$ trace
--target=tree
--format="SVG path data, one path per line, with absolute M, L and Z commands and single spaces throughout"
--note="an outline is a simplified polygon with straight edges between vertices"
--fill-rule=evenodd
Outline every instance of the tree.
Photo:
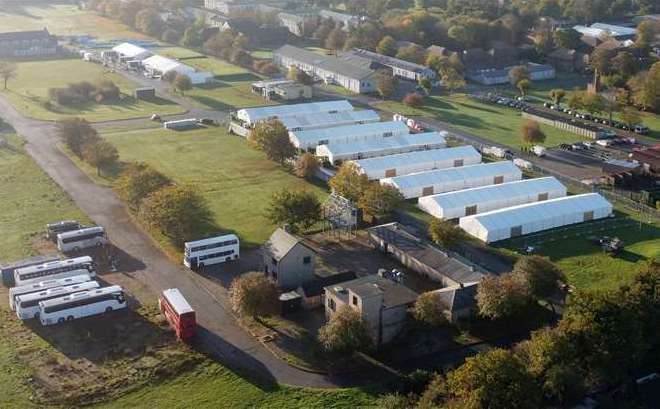
M 660 62 L 655 62 L 648 71 L 643 71 L 637 74 L 630 79 L 627 84 L 631 91 L 631 99 L 635 105 L 639 107 L 643 110 L 660 111 Z
M 161 78 L 164 81 L 170 84 L 174 84 L 175 79 L 176 79 L 179 74 L 175 70 L 171 70 L 164 73 Z
M 362 210 L 364 215 L 372 218 L 379 219 L 389 215 L 405 201 L 404 197 L 398 189 L 388 185 L 384 186 L 377 182 L 370 182 L 357 201 L 358 208 Z
M 546 299 L 554 295 L 559 288 L 560 283 L 565 281 L 564 273 L 553 263 L 549 259 L 539 256 L 533 255 L 520 258 L 515 264 L 512 272 L 516 279 L 526 286 L 530 295 L 539 299 Z
M 497 277 L 487 277 L 482 280 L 478 286 L 476 299 L 479 312 L 482 316 L 495 319 L 510 317 L 520 314 L 529 304 L 530 300 L 530 296 L 526 287 L 511 274 L 505 274 Z
M 598 73 L 606 75 L 612 73 L 612 68 L 610 64 L 612 59 L 615 55 L 616 51 L 606 46 L 600 45 L 594 49 L 590 56 L 590 65 L 592 69 L 597 70 Z
M 296 151 L 296 147 L 290 142 L 288 131 L 281 121 L 275 119 L 259 122 L 252 130 L 249 135 L 249 141 L 259 149 L 263 151 L 269 159 L 277 162 L 283 165 L 289 159 L 295 157 Z
M 335 56 L 339 50 L 343 49 L 344 45 L 346 41 L 346 32 L 340 27 L 336 27 L 329 33 L 325 42 L 326 47 L 334 51 Z
M 517 86 L 520 81 L 525 80 L 530 80 L 530 76 L 526 66 L 522 65 L 518 65 L 520 66 L 515 66 L 510 69 L 508 74 L 512 85 Z
M 200 193 L 199 189 L 189 186 L 168 185 L 148 195 L 141 204 L 140 215 L 148 224 L 157 229 L 165 236 L 171 239 L 174 244 L 181 245 L 185 242 L 197 238 L 200 232 L 212 225 L 212 215 L 204 198 Z
M 262 273 L 258 272 L 249 272 L 234 279 L 231 284 L 229 290 L 232 307 L 235 312 L 244 317 L 258 318 L 258 317 L 271 315 L 277 313 L 278 299 L 278 292 L 275 284 Z
M 562 48 L 571 49 L 575 49 L 579 46 L 581 42 L 582 34 L 572 28 L 566 29 L 559 29 L 554 32 L 554 41 L 557 46 Z
M 253 63 L 253 59 L 250 53 L 243 49 L 239 48 L 233 51 L 230 58 L 231 62 L 237 65 L 245 67 L 251 67 Z
M 0 61 L 0 76 L 3 80 L 4 84 L 4 89 L 7 90 L 8 81 L 15 78 L 17 75 L 17 70 L 18 68 L 16 64 L 6 61 Z
M 641 116 L 638 111 L 634 108 L 630 107 L 625 107 L 622 111 L 620 115 L 621 121 L 630 127 L 640 124 L 642 120 Z
M 550 90 L 548 95 L 555 105 L 559 105 L 566 95 L 566 92 L 562 89 L 557 88 L 555 89 Z
M 343 305 L 337 312 L 332 315 L 327 323 L 319 329 L 318 339 L 323 349 L 327 352 L 349 356 L 355 351 L 366 350 L 371 347 L 371 341 L 366 324 L 358 312 L 354 310 L 347 305 Z
M 295 167 L 295 172 L 297 176 L 302 178 L 309 179 L 313 178 L 316 174 L 320 167 L 319 161 L 317 159 L 312 153 L 306 152 L 298 157 Z
M 603 112 L 606 108 L 606 102 L 604 98 L 600 95 L 596 93 L 590 92 L 584 92 L 582 96 L 582 108 L 586 110 L 591 114 L 595 114 Z
M 174 88 L 178 90 L 181 94 L 183 96 L 185 92 L 185 91 L 192 89 L 192 82 L 189 76 L 184 74 L 179 74 L 176 75 L 176 76 L 173 83 Z
M 447 248 L 451 247 L 464 238 L 463 231 L 456 225 L 448 221 L 435 218 L 429 225 L 428 232 L 429 236 L 435 243 Z
M 299 231 L 301 226 L 306 230 L 321 220 L 321 205 L 318 198 L 314 193 L 307 191 L 293 191 L 284 189 L 273 194 L 270 205 L 266 211 L 266 216 L 272 224 L 279 225 L 288 225 L 294 232 Z
M 635 43 L 636 47 L 643 50 L 647 50 L 654 41 L 657 34 L 660 33 L 660 22 L 653 20 L 644 20 L 638 24 L 636 38 Z
M 521 137 L 523 142 L 527 144 L 541 144 L 545 141 L 546 137 L 545 133 L 541 129 L 539 123 L 531 119 L 525 122 L 521 128 Z
M 198 48 L 202 46 L 204 42 L 201 32 L 199 28 L 195 26 L 192 26 L 187 28 L 184 32 L 183 37 L 181 43 L 184 47 L 193 48 Z
M 441 77 L 442 84 L 449 90 L 450 94 L 454 91 L 461 88 L 465 86 L 466 82 L 463 77 L 459 72 L 452 68 L 450 68 L 443 73 Z
M 431 93 L 433 85 L 430 79 L 426 77 L 419 79 L 419 84 L 424 90 L 427 95 L 429 95 Z
M 393 76 L 391 72 L 385 69 L 377 70 L 376 77 L 376 83 L 377 89 L 379 93 L 383 99 L 387 99 L 393 96 L 396 92 L 399 84 L 397 79 Z
M 419 64 L 423 64 L 426 59 L 426 50 L 420 46 L 416 44 L 412 44 L 402 48 L 397 52 L 396 57 L 400 59 L 408 61 Z
M 135 17 L 135 28 L 140 31 L 146 34 L 154 37 L 158 37 L 162 32 L 164 23 L 157 11 L 150 9 L 142 9 Z
M 477 408 L 504 408 L 535 409 L 541 407 L 540 391 L 538 386 L 526 369 L 520 359 L 510 352 L 502 349 L 494 349 L 466 359 L 465 364 L 447 374 L 447 387 L 449 394 L 460 402 L 456 407 Z
M 359 173 L 356 163 L 350 162 L 345 162 L 340 167 L 334 177 L 330 179 L 329 184 L 332 189 L 338 194 L 352 201 L 357 203 L 359 199 L 370 183 L 367 175 Z
M 440 300 L 439 294 L 433 291 L 429 291 L 421 294 L 416 301 L 413 312 L 415 319 L 430 326 L 439 326 L 447 323 L 447 319 L 444 314 L 444 310 L 445 308 Z
M 166 28 L 161 35 L 161 40 L 168 43 L 173 44 L 178 44 L 182 37 L 182 33 L 178 31 L 171 28 Z
M 119 191 L 122 197 L 133 210 L 138 210 L 141 202 L 148 196 L 158 190 L 166 186 L 171 184 L 171 180 L 164 175 L 145 163 L 133 163 L 126 168 L 122 173 L 118 181 Z
M 96 167 L 98 175 L 101 175 L 101 169 L 109 167 L 117 163 L 119 156 L 117 149 L 110 143 L 103 139 L 100 138 L 92 143 L 87 143 L 84 147 L 82 154 L 85 161 Z
M 555 47 L 553 33 L 550 28 L 538 30 L 532 37 L 534 44 L 536 52 L 541 56 L 547 56 Z
M 403 100 L 403 103 L 408 106 L 412 107 L 417 108 L 422 106 L 424 102 L 424 98 L 419 93 L 415 92 L 411 92 L 406 95 Z
M 67 118 L 57 122 L 57 131 L 60 138 L 68 148 L 78 157 L 82 157 L 83 152 L 85 145 L 99 138 L 96 130 L 85 119 L 79 118 Z
M 382 38 L 378 44 L 376 50 L 378 53 L 389 56 L 395 56 L 398 50 L 398 47 L 395 39 L 389 35 Z
M 630 52 L 626 51 L 620 51 L 611 59 L 610 63 L 613 71 L 620 75 L 625 79 L 627 79 L 635 73 L 639 69 L 638 63 L 636 59 Z
M 295 66 L 291 66 L 289 69 L 288 78 L 304 85 L 313 85 L 313 78 L 303 70 L 298 68 Z
M 569 107 L 573 109 L 579 110 L 583 109 L 584 105 L 583 102 L 583 98 L 584 92 L 577 89 L 575 90 L 569 94 L 569 97 L 567 102 Z
M 516 83 L 516 86 L 520 92 L 522 97 L 524 97 L 529 89 L 532 87 L 532 83 L 530 80 L 526 79 L 522 79 Z

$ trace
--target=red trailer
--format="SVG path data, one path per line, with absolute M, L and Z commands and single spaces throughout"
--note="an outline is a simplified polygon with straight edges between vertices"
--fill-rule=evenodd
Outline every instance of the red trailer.
M 185 341 L 194 336 L 196 332 L 196 317 L 195 312 L 177 288 L 164 290 L 159 299 L 159 307 L 180 340 Z

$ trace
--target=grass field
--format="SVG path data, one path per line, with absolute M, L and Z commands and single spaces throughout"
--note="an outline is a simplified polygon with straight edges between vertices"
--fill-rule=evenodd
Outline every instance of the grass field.
M 260 245 L 271 234 L 274 227 L 263 216 L 273 193 L 282 189 L 309 189 L 317 193 L 321 197 L 325 196 L 325 191 L 285 171 L 278 165 L 266 159 L 262 153 L 250 148 L 244 139 L 237 136 L 228 135 L 224 128 L 213 128 L 180 132 L 161 130 L 143 130 L 104 134 L 103 136 L 117 147 L 123 161 L 143 161 L 149 163 L 179 183 L 189 183 L 198 186 L 208 200 L 218 226 L 224 229 L 237 232 L 245 245 Z
M 131 95 L 133 90 L 140 86 L 130 81 L 118 74 L 110 72 L 100 65 L 76 59 L 64 59 L 62 60 L 34 61 L 18 63 L 18 76 L 9 83 L 9 89 L 3 92 L 17 109 L 26 115 L 34 118 L 46 120 L 55 120 L 70 116 L 82 116 L 91 122 L 142 117 L 146 117 L 157 111 L 160 115 L 180 113 L 185 110 L 173 102 L 163 99 L 148 102 L 135 100 Z M 112 80 L 122 91 L 122 101 L 115 103 L 91 103 L 78 107 L 70 107 L 62 106 L 52 103 L 52 107 L 48 110 L 44 104 L 48 99 L 48 89 L 54 87 L 62 87 L 70 83 L 86 80 L 92 83 L 102 79 Z
M 18 2 L 10 2 L 11 4 L 3 4 L 0 10 L 0 32 L 28 30 L 40 30 L 46 27 L 51 33 L 64 36 L 84 34 L 94 36 L 100 39 L 146 39 L 145 35 L 138 33 L 118 22 L 79 9 L 76 5 L 64 4 L 50 5 L 46 4 L 36 5 L 22 5 Z
M 496 105 L 485 104 L 474 100 L 463 94 L 456 94 L 449 96 L 433 96 L 426 98 L 425 106 L 421 108 L 411 108 L 399 102 L 389 101 L 383 102 L 377 105 L 382 109 L 410 116 L 425 116 L 432 117 L 447 123 L 458 131 L 462 131 L 509 146 L 516 147 L 521 146 L 520 128 L 526 121 L 517 110 Z M 541 126 L 547 137 L 544 146 L 554 146 L 564 143 L 572 143 L 585 138 L 572 133 L 565 132 L 553 127 L 542 125 Z

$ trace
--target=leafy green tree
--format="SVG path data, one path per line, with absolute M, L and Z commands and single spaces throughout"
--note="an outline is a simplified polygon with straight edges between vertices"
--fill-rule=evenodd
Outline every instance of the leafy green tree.
M 626 51 L 620 51 L 611 59 L 610 63 L 614 71 L 621 76 L 626 79 L 633 75 L 639 68 L 638 62 L 634 56 L 630 52 Z
M 496 319 L 515 316 L 523 312 L 530 302 L 530 295 L 526 286 L 521 283 L 511 274 L 504 274 L 504 275 L 493 277 L 485 277 L 480 283 L 477 290 L 477 304 L 480 315 L 490 318 Z
M 464 238 L 463 230 L 455 224 L 445 220 L 434 218 L 432 222 L 429 224 L 428 231 L 429 236 L 435 243 L 443 246 L 444 247 L 451 247 L 460 241 Z
M 357 202 L 358 207 L 362 210 L 364 215 L 372 218 L 379 219 L 388 216 L 404 202 L 404 198 L 399 190 L 391 186 L 384 186 L 377 182 L 370 182 L 362 193 Z
M 312 179 L 316 174 L 320 167 L 318 159 L 310 152 L 306 152 L 298 157 L 296 161 L 295 170 L 296 176 L 307 179 Z
M 465 86 L 466 82 L 462 75 L 459 72 L 452 68 L 450 68 L 443 73 L 441 77 L 442 84 L 449 90 L 450 94 L 454 91 L 461 88 Z
M 550 90 L 548 95 L 555 105 L 559 105 L 566 95 L 566 93 L 563 89 L 557 88 Z
M 642 121 L 641 115 L 639 113 L 635 108 L 629 107 L 625 107 L 622 111 L 620 115 L 621 121 L 630 127 L 640 124 Z
M 588 92 L 584 92 L 582 96 L 582 108 L 586 110 L 591 114 L 595 114 L 600 113 L 606 110 L 606 102 L 604 98 L 600 95 L 596 93 Z
M 571 28 L 567 29 L 559 29 L 554 32 L 554 41 L 557 46 L 568 49 L 575 49 L 580 46 L 582 34 Z
M 526 66 L 522 65 L 512 67 L 509 71 L 508 75 L 512 85 L 517 86 L 520 81 L 526 80 L 530 80 L 530 75 L 528 71 Z
M 138 210 L 141 202 L 148 196 L 158 190 L 172 183 L 167 177 L 150 166 L 144 163 L 133 163 L 126 168 L 122 173 L 118 181 L 119 192 L 122 197 L 133 210 Z
M 203 37 L 199 28 L 195 26 L 191 26 L 185 30 L 181 41 L 181 45 L 188 48 L 197 48 L 201 47 L 204 43 Z
M 249 141 L 256 147 L 264 152 L 269 159 L 277 162 L 283 164 L 289 159 L 295 157 L 296 151 L 296 147 L 290 142 L 288 131 L 281 121 L 275 119 L 259 122 L 252 130 L 249 135 Z
M 313 78 L 303 70 L 298 68 L 295 66 L 291 66 L 289 69 L 288 78 L 304 85 L 313 85 Z
M 631 92 L 631 99 L 635 105 L 639 107 L 643 110 L 648 110 L 656 112 L 660 112 L 660 62 L 655 62 L 648 71 L 644 71 L 640 72 L 631 78 L 627 84 Z
M 576 89 L 577 90 L 575 90 L 569 94 L 567 103 L 570 108 L 579 110 L 583 109 L 584 105 L 583 102 L 583 98 L 584 92 L 580 91 Z
M 416 44 L 412 44 L 403 48 L 402 48 L 397 52 L 396 57 L 400 59 L 420 64 L 424 63 L 426 59 L 426 50 L 420 46 Z
M 526 96 L 527 92 L 532 88 L 532 83 L 530 80 L 526 79 L 522 79 L 516 83 L 516 87 L 519 90 L 522 97 Z
M 164 28 L 164 23 L 160 17 L 160 16 L 155 10 L 147 9 L 142 9 L 135 17 L 135 28 L 139 31 L 151 36 L 158 37 L 163 32 Z
M 613 71 L 611 64 L 611 60 L 614 58 L 616 51 L 606 46 L 600 46 L 596 47 L 590 56 L 589 62 L 592 69 L 597 70 L 599 74 L 606 75 L 611 74 Z
M 167 43 L 172 44 L 178 44 L 182 37 L 182 33 L 176 30 L 171 28 L 166 28 L 161 35 L 161 40 Z
M 427 95 L 428 95 L 431 93 L 433 85 L 432 84 L 431 80 L 428 78 L 425 77 L 420 79 L 419 84 L 424 90 Z
M 394 77 L 390 71 L 383 69 L 377 71 L 376 76 L 376 83 L 377 89 L 382 98 L 385 99 L 391 98 L 396 92 L 399 84 L 398 80 Z
M 346 41 L 346 32 L 340 27 L 336 27 L 329 33 L 326 39 L 325 44 L 326 47 L 334 51 L 335 55 L 337 54 L 339 50 L 343 49 L 344 45 Z
M 318 198 L 314 193 L 307 191 L 293 191 L 284 189 L 273 194 L 270 205 L 266 211 L 266 215 L 270 222 L 276 225 L 288 225 L 294 232 L 300 230 L 300 226 L 306 230 L 321 220 L 321 205 Z
M 7 90 L 8 81 L 14 79 L 17 75 L 18 66 L 12 62 L 6 61 L 0 61 L 0 76 L 4 83 L 4 89 Z
M 540 389 L 519 358 L 510 352 L 502 349 L 494 349 L 467 359 L 464 364 L 447 375 L 447 388 L 450 396 L 455 397 L 460 403 L 455 407 L 478 408 L 505 408 L 536 409 L 542 406 Z
M 651 259 L 644 263 L 638 272 L 633 278 L 632 282 L 629 286 L 621 288 L 620 295 L 625 301 L 625 307 L 635 315 L 642 326 L 644 337 L 650 345 L 658 345 L 660 342 L 660 326 L 657 325 L 657 317 L 660 316 L 660 298 L 658 295 L 660 292 L 660 264 L 656 259 Z
M 423 96 L 416 92 L 412 92 L 407 94 L 406 95 L 403 99 L 403 103 L 409 107 L 418 108 L 424 105 L 424 100 Z
M 566 280 L 564 273 L 553 263 L 547 258 L 535 255 L 530 256 L 525 256 L 519 259 L 515 264 L 512 272 L 516 279 L 526 286 L 530 295 L 538 299 L 547 299 L 555 294 L 560 289 L 560 284 Z
M 521 138 L 524 143 L 529 145 L 536 144 L 541 144 L 545 141 L 546 137 L 545 133 L 541 130 L 539 122 L 529 119 L 531 120 L 526 121 L 521 128 Z
M 98 132 L 85 119 L 79 118 L 67 118 L 57 122 L 57 129 L 58 135 L 65 145 L 78 157 L 82 157 L 85 146 L 89 143 L 98 139 Z
M 395 39 L 389 35 L 382 38 L 378 44 L 376 50 L 378 53 L 389 56 L 395 56 L 398 50 L 398 47 Z
M 327 352 L 348 356 L 354 352 L 367 350 L 371 348 L 372 343 L 368 331 L 366 324 L 358 312 L 349 307 L 348 305 L 343 305 L 337 312 L 332 315 L 327 323 L 319 329 L 318 339 L 323 349 Z
M 173 83 L 174 88 L 178 90 L 181 93 L 182 97 L 185 93 L 185 91 L 192 89 L 192 82 L 189 76 L 184 74 L 179 74 L 176 75 L 176 76 Z
M 413 311 L 413 315 L 417 321 L 424 323 L 430 326 L 438 326 L 446 324 L 448 321 L 444 314 L 444 310 L 445 308 L 440 300 L 439 294 L 433 291 L 429 291 L 421 294 L 416 301 Z
M 656 36 L 660 33 L 660 22 L 653 20 L 644 20 L 638 24 L 636 38 L 635 43 L 636 47 L 643 50 L 647 50 L 650 46 L 655 40 Z
M 244 317 L 258 318 L 264 316 L 274 315 L 277 311 L 278 303 L 278 292 L 275 284 L 262 273 L 258 272 L 249 272 L 235 278 L 232 282 L 229 290 L 232 307 L 235 312 Z
M 198 237 L 199 233 L 212 224 L 212 215 L 206 201 L 196 188 L 189 186 L 168 185 L 150 194 L 143 201 L 140 208 L 140 215 L 148 224 L 157 229 L 165 236 L 171 239 L 174 244 L 181 245 Z
M 103 139 L 100 138 L 92 143 L 88 143 L 83 147 L 82 158 L 97 169 L 97 174 L 101 176 L 101 169 L 107 168 L 116 164 L 119 158 L 119 154 L 116 148 L 110 143 Z
M 354 162 L 344 162 L 340 167 L 334 177 L 330 179 L 329 184 L 332 189 L 338 194 L 356 203 L 360 199 L 370 183 L 367 175 L 360 173 Z

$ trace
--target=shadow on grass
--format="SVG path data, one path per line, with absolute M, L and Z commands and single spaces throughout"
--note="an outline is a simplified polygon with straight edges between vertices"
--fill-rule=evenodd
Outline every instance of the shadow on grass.
M 206 106 L 212 109 L 223 111 L 234 109 L 235 107 L 231 105 L 226 104 L 220 101 L 210 97 L 198 95 L 192 95 L 189 97 L 197 102 Z
M 257 81 L 261 78 L 251 73 L 238 73 L 236 74 L 217 75 L 215 78 L 222 81 L 229 82 L 240 82 Z
M 231 87 L 231 85 L 224 82 L 218 81 L 217 79 L 215 80 L 207 83 L 201 84 L 196 85 L 196 88 L 200 89 L 209 90 L 213 90 L 223 88 L 227 88 Z

